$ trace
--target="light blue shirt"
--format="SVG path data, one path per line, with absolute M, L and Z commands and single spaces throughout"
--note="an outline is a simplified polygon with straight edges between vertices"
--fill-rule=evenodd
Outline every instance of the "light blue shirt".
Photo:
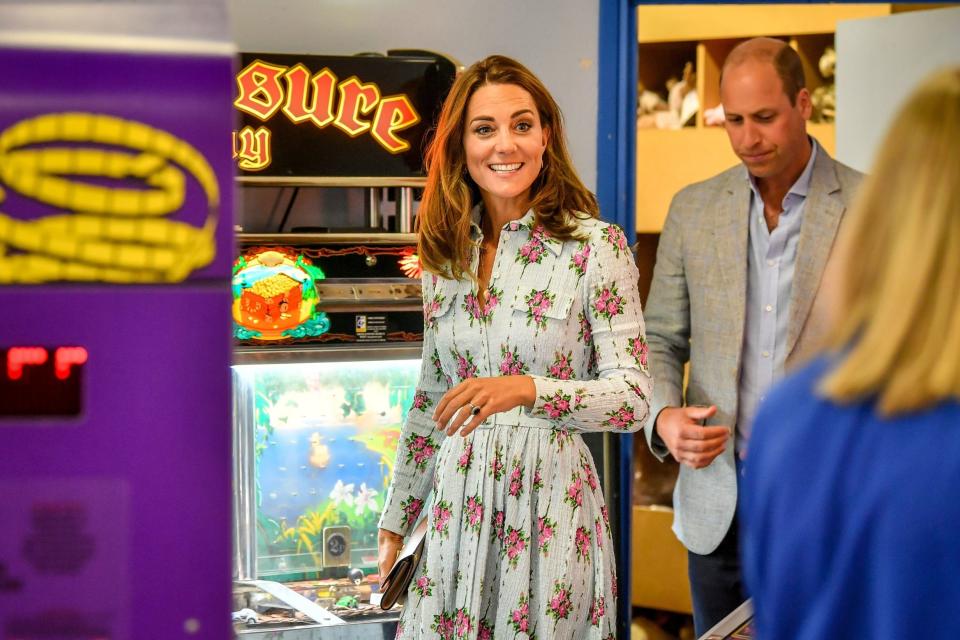
M 736 448 L 741 450 L 749 439 L 751 424 L 758 405 L 773 382 L 782 375 L 785 361 L 791 291 L 804 208 L 817 151 L 817 143 L 811 139 L 812 151 L 805 169 L 783 199 L 778 225 L 772 232 L 768 231 L 764 215 L 764 204 L 754 177 L 747 174 L 750 186 L 748 270 L 745 319 L 741 371 L 738 393 L 738 413 L 736 427 Z

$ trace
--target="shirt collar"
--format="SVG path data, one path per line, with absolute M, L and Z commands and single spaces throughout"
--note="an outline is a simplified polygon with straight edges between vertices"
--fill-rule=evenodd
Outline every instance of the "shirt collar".
M 536 236 L 539 242 L 556 255 L 560 255 L 562 251 L 562 243 L 549 235 L 545 232 L 533 234 L 535 217 L 532 209 L 529 209 L 521 218 L 505 223 L 501 230 L 514 232 L 524 230 Z M 482 236 L 481 220 L 483 215 L 482 208 L 482 204 L 477 204 L 471 212 L 471 240 L 478 241 Z

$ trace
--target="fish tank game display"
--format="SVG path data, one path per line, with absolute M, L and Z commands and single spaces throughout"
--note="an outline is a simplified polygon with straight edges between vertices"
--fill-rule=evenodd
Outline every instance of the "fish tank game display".
M 370 603 L 370 595 L 378 589 L 377 546 L 378 525 L 404 420 L 413 401 L 420 370 L 419 345 L 399 349 L 331 347 L 320 350 L 292 350 L 283 355 L 252 352 L 251 358 L 260 362 L 234 365 L 235 405 L 235 449 L 245 452 L 236 457 L 235 479 L 238 501 L 239 534 L 241 563 L 239 579 L 279 581 L 340 617 L 347 610 L 384 614 Z

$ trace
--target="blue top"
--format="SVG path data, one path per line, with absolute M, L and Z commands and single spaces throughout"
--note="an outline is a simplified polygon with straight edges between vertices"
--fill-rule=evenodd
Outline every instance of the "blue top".
M 818 144 L 811 138 L 812 151 L 804 170 L 782 200 L 778 225 L 771 233 L 768 229 L 764 213 L 765 206 L 755 178 L 745 171 L 750 187 L 749 241 L 745 317 L 743 336 L 742 363 L 738 394 L 737 449 L 746 448 L 755 411 L 774 381 L 782 376 L 786 355 L 791 293 L 804 210 L 818 150 Z
M 755 603 L 757 636 L 762 639 L 820 640 L 824 638 L 860 638 L 900 640 L 906 638 L 947 638 L 956 632 L 956 613 L 960 608 L 960 404 L 950 401 L 926 410 L 890 419 L 877 416 L 873 400 L 842 406 L 815 396 L 813 390 L 829 363 L 821 358 L 790 376 L 772 390 L 758 411 L 748 452 L 740 511 L 745 579 Z

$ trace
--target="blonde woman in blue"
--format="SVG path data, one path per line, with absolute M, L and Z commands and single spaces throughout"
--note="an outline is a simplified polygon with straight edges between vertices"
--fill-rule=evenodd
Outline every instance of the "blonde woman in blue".
M 586 431 L 636 431 L 647 420 L 651 381 L 646 365 L 646 342 L 637 286 L 637 272 L 621 229 L 597 220 L 597 203 L 575 174 L 567 152 L 559 108 L 538 79 L 519 63 L 499 55 L 477 62 L 458 77 L 446 101 L 428 155 L 428 182 L 419 216 L 425 323 L 423 365 L 417 393 L 404 428 L 380 526 L 380 570 L 384 575 L 421 511 L 426 508 L 429 522 L 425 553 L 411 587 L 398 632 L 400 638 L 539 638 L 602 639 L 615 637 L 616 575 L 608 517 L 594 462 L 579 433 Z

